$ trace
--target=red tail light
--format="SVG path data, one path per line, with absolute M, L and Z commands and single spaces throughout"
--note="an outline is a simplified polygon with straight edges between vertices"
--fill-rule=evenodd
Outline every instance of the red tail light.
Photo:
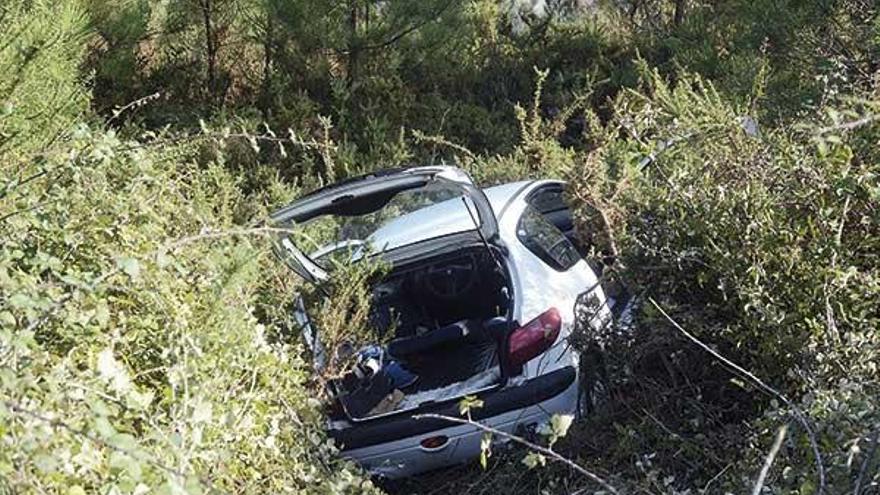
M 520 366 L 542 353 L 552 346 L 559 334 L 562 321 L 559 312 L 556 308 L 551 308 L 523 326 L 513 331 L 509 338 L 509 357 L 512 367 Z

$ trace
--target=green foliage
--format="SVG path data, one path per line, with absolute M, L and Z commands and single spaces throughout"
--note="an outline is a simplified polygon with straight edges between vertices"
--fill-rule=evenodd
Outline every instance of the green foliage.
M 0 35 L 0 94 L 3 98 L 0 104 L 0 159 L 7 171 L 14 160 L 21 159 L 21 150 L 38 150 L 48 147 L 88 109 L 89 96 L 82 84 L 83 75 L 79 71 L 78 63 L 85 54 L 86 14 L 77 2 L 71 1 L 13 2 L 0 10 L 0 22 L 5 26 Z
M 306 388 L 310 369 L 297 345 L 281 338 L 273 320 L 257 321 L 257 305 L 285 306 L 289 292 L 266 290 L 273 280 L 287 276 L 269 256 L 266 232 L 234 223 L 241 210 L 258 211 L 238 188 L 238 179 L 219 164 L 196 165 L 194 144 L 152 146 L 119 138 L 115 133 L 76 123 L 69 106 L 48 106 L 58 118 L 37 128 L 12 119 L 18 135 L 4 142 L 3 191 L 0 206 L 0 322 L 0 478 L 13 492 L 126 493 L 257 493 L 291 491 L 301 493 L 361 493 L 373 490 L 371 483 L 333 457 L 336 451 L 323 434 L 320 415 Z M 28 33 L 11 44 L 27 48 L 30 40 L 55 40 L 35 51 L 39 65 L 14 57 L 1 60 L 10 70 L 1 82 L 10 87 L 9 76 L 19 74 L 11 102 L 18 110 L 39 111 L 38 92 L 51 82 L 85 100 L 86 91 L 76 84 L 77 47 L 70 46 L 82 25 L 72 21 L 44 22 L 49 7 L 39 5 L 24 11 L 9 33 Z M 62 4 L 54 12 L 59 19 L 82 19 Z
M 358 492 L 371 489 L 360 474 L 333 460 L 313 395 L 314 376 L 289 316 L 294 294 L 308 291 L 268 255 L 269 233 L 255 227 L 269 210 L 310 189 L 379 167 L 456 161 L 483 185 L 527 178 L 567 178 L 578 225 L 594 264 L 611 264 L 604 277 L 657 300 L 685 328 L 786 395 L 814 426 L 831 492 L 849 492 L 855 479 L 877 483 L 869 440 L 877 429 L 879 233 L 876 66 L 879 21 L 867 2 L 678 1 L 588 2 L 331 2 L 307 0 L 145 1 L 68 0 L 16 2 L 0 7 L 0 233 L 5 241 L 0 251 L 0 481 L 19 491 Z M 543 431 L 555 449 L 613 478 L 616 486 L 655 493 L 740 492 L 755 479 L 775 430 L 790 422 L 789 433 L 764 486 L 771 493 L 814 493 L 817 470 L 807 435 L 792 419 L 793 407 L 764 396 L 684 338 L 654 309 L 642 308 L 632 337 L 605 335 L 618 407 L 574 426 L 559 417 Z M 539 455 L 492 453 L 485 439 L 484 472 L 456 471 L 463 479 L 429 478 L 429 487 L 515 493 L 574 493 L 585 481 Z M 342 266 L 329 284 L 330 299 L 314 293 L 314 314 L 335 353 L 375 340 L 366 329 L 367 286 L 379 267 Z
M 320 289 L 314 286 L 304 288 L 303 293 L 308 305 L 308 312 L 313 325 L 320 333 L 321 342 L 327 355 L 326 367 L 321 370 L 318 377 L 322 382 L 327 379 L 337 377 L 350 370 L 356 358 L 356 351 L 370 345 L 382 345 L 394 336 L 391 330 L 384 335 L 379 335 L 368 325 L 371 306 L 372 284 L 386 272 L 386 267 L 381 264 L 368 262 L 358 263 L 346 262 L 342 263 L 336 262 L 328 282 L 321 284 Z
M 472 410 L 482 408 L 484 405 L 484 400 L 479 399 L 475 396 L 466 396 L 459 401 L 459 414 L 463 416 L 470 418 Z
M 585 225 L 595 225 L 596 210 L 612 211 L 608 225 L 619 250 L 618 272 L 637 290 L 657 298 L 682 325 L 791 397 L 797 397 L 816 427 L 831 485 L 839 488 L 849 486 L 853 473 L 846 446 L 860 441 L 879 420 L 867 404 L 875 400 L 876 366 L 878 315 L 872 308 L 880 295 L 880 274 L 869 253 L 879 252 L 877 163 L 860 141 L 877 133 L 870 120 L 852 136 L 847 123 L 804 125 L 801 129 L 762 130 L 758 136 L 745 132 L 741 117 L 746 109 L 729 104 L 710 84 L 695 76 L 672 87 L 656 74 L 648 77 L 644 95 L 634 93 L 617 102 L 622 111 L 618 118 L 633 138 L 599 151 L 606 159 L 593 162 L 596 167 L 575 184 Z M 645 357 L 628 364 L 630 379 L 637 380 L 645 373 L 657 382 L 664 374 L 648 362 L 664 360 L 672 373 L 688 376 L 697 395 L 709 396 L 711 375 L 692 367 L 707 365 L 688 350 L 676 350 L 674 331 L 661 316 L 645 309 L 640 327 L 645 329 L 614 352 Z M 805 432 L 800 430 L 796 444 L 787 450 L 787 476 L 773 484 L 781 490 L 815 483 L 817 474 Z M 665 142 L 677 140 L 639 174 L 623 173 L 615 177 L 606 164 L 620 158 L 620 146 L 640 150 L 643 142 Z M 770 430 L 792 410 L 752 394 L 747 400 L 767 413 L 762 419 L 737 406 L 757 427 L 750 435 Z M 715 400 L 720 407 L 739 392 L 742 382 L 731 381 Z M 720 418 L 694 416 L 701 434 Z M 762 451 L 739 462 L 743 468 L 756 470 Z M 847 409 L 850 420 L 843 419 L 832 402 Z M 638 162 L 629 159 L 618 166 L 635 170 Z M 658 409 L 659 417 L 669 416 L 668 410 Z M 648 338 L 647 331 L 666 336 Z M 750 444 L 760 443 L 745 434 Z
M 256 291 L 276 268 L 261 237 L 231 224 L 242 197 L 230 175 L 216 166 L 202 170 L 168 161 L 135 143 L 121 142 L 111 135 L 80 128 L 70 147 L 72 157 L 55 165 L 65 171 L 45 193 L 52 206 L 40 206 L 39 194 L 47 185 L 39 182 L 27 188 L 33 212 L 21 212 L 3 222 L 3 293 L 12 295 L 3 306 L 2 367 L 5 371 L 3 429 L 5 449 L 0 460 L 4 475 L 16 488 L 56 490 L 75 483 L 89 490 L 123 490 L 259 492 L 287 489 L 341 492 L 367 489 L 357 476 L 328 467 L 334 449 L 323 437 L 317 412 L 306 391 L 309 365 L 301 360 L 299 347 L 268 339 L 271 331 L 254 316 Z

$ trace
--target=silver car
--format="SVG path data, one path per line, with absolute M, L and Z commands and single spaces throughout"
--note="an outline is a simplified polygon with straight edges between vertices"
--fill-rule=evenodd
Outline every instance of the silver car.
M 506 432 L 524 434 L 541 426 L 555 414 L 578 414 L 589 406 L 594 386 L 584 387 L 585 376 L 596 371 L 597 360 L 585 364 L 569 340 L 576 323 L 577 304 L 590 303 L 589 324 L 596 328 L 610 321 L 610 312 L 597 276 L 574 246 L 571 213 L 563 201 L 562 181 L 536 180 L 510 183 L 480 190 L 462 170 L 445 165 L 383 171 L 338 183 L 309 194 L 271 215 L 274 224 L 292 230 L 280 236 L 275 252 L 305 280 L 321 285 L 338 259 L 357 260 L 380 256 L 392 269 L 372 286 L 371 326 L 389 344 L 358 350 L 356 369 L 327 385 L 334 402 L 326 428 L 345 456 L 356 461 L 375 476 L 394 479 L 474 459 L 480 452 L 481 432 L 473 426 L 413 417 L 425 413 L 459 416 L 458 403 L 464 396 L 477 396 L 484 404 L 471 412 L 473 420 Z M 299 300 L 295 315 L 318 369 L 334 359 Z

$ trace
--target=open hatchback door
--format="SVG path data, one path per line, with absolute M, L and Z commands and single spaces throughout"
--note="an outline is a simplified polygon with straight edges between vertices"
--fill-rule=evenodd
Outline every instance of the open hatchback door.
M 372 254 L 381 253 L 387 260 L 393 262 L 413 259 L 481 241 L 495 242 L 498 234 L 496 218 L 486 197 L 464 171 L 444 165 L 382 171 L 336 183 L 313 192 L 275 212 L 270 217 L 273 225 L 282 229 L 275 246 L 277 254 L 298 274 L 309 281 L 317 283 L 326 278 L 336 262 L 353 261 Z

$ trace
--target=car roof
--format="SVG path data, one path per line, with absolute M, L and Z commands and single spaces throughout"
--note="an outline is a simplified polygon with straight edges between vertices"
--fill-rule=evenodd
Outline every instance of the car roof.
M 484 192 L 497 215 L 512 198 L 525 186 L 533 182 L 529 179 L 524 181 L 520 181 L 498 185 L 483 189 Z
M 375 231 L 368 239 L 373 246 L 380 251 L 393 249 L 431 239 L 474 229 L 474 224 L 467 212 L 460 204 L 461 199 L 457 198 L 429 206 L 394 219 Z M 520 181 L 493 186 L 482 190 L 489 201 L 496 216 L 513 197 L 524 187 L 534 181 Z

